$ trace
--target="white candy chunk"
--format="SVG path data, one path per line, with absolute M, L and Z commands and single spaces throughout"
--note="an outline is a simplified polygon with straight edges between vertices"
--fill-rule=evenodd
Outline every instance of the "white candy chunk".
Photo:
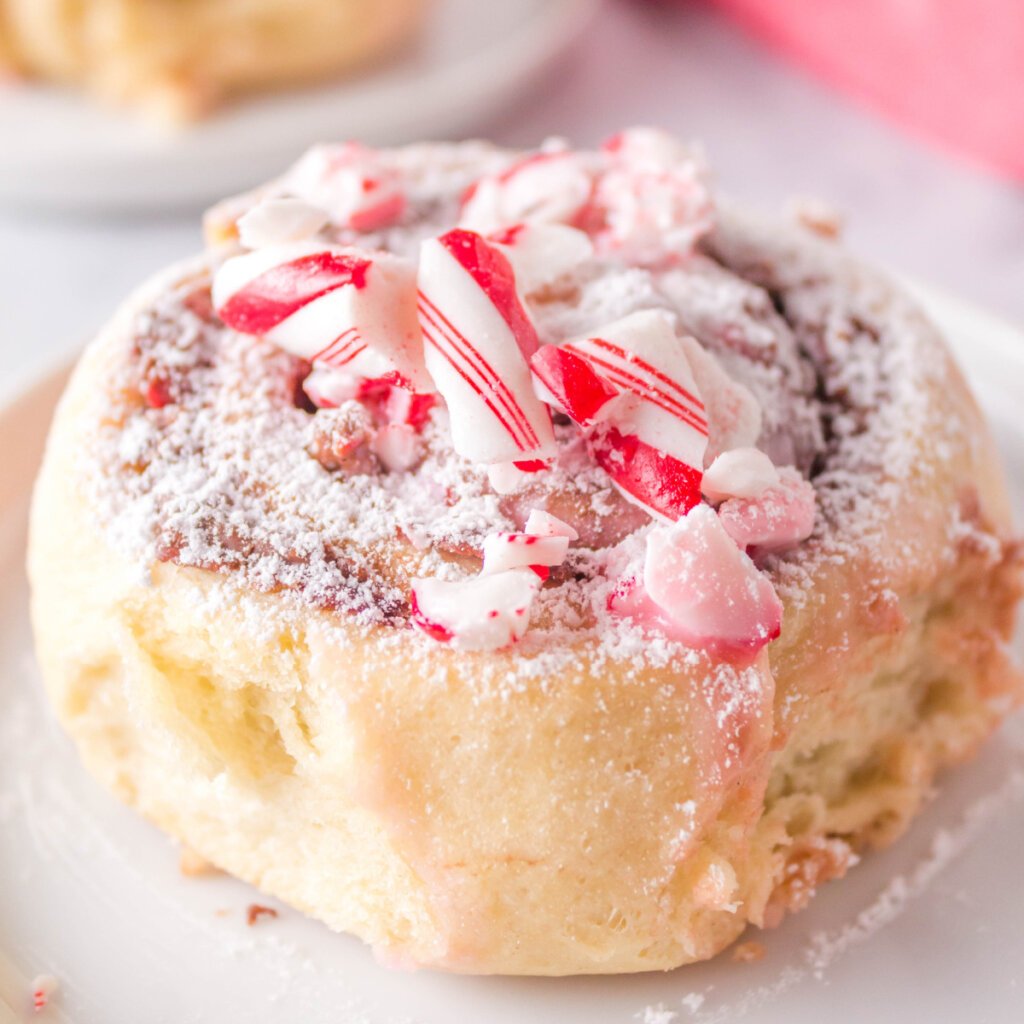
M 768 489 L 779 483 L 779 473 L 769 457 L 756 448 L 746 447 L 731 450 L 718 455 L 705 471 L 702 481 L 702 492 L 709 501 L 716 503 L 734 497 L 751 499 L 758 497 Z
M 622 433 L 634 435 L 646 444 L 698 470 L 702 469 L 708 433 L 707 415 L 682 340 L 676 335 L 671 314 L 661 310 L 644 310 L 632 314 L 601 329 L 599 336 L 571 341 L 562 346 L 584 357 L 601 377 L 615 388 L 632 396 L 632 401 L 618 402 L 606 419 Z
M 510 570 L 489 575 L 456 581 L 432 579 L 414 579 L 412 586 L 412 621 L 415 626 L 435 639 L 466 651 L 496 650 L 513 644 L 521 638 L 528 627 L 531 605 L 541 583 L 536 574 L 528 570 Z
M 531 509 L 526 521 L 524 529 L 525 533 L 540 537 L 563 536 L 572 541 L 579 540 L 579 533 L 570 525 L 546 511 L 538 509 Z
M 499 462 L 487 466 L 487 476 L 492 489 L 499 494 L 511 494 L 518 490 L 526 482 L 534 477 L 534 470 L 526 471 L 516 466 L 514 462 Z
M 708 465 L 723 452 L 738 448 L 754 447 L 761 433 L 762 414 L 759 402 L 747 387 L 727 375 L 715 357 L 690 336 L 684 336 L 682 340 L 695 380 L 706 409 L 709 431 L 704 463 Z
M 556 566 L 564 561 L 569 546 L 569 537 L 555 535 L 543 537 L 526 533 L 499 533 L 486 536 L 484 541 L 482 575 L 488 575 L 509 570 L 534 566 Z
M 422 244 L 419 277 L 419 310 L 426 366 L 448 406 L 453 446 L 458 453 L 475 462 L 488 464 L 549 458 L 556 452 L 549 408 L 534 394 L 528 359 L 539 346 L 536 331 L 519 298 L 512 266 L 501 251 L 476 233 L 457 229 Z
M 360 378 L 346 372 L 323 366 L 315 366 L 303 382 L 303 390 L 317 408 L 336 408 L 346 401 L 358 398 L 360 391 Z
M 419 435 L 415 428 L 405 423 L 392 423 L 382 426 L 377 430 L 371 443 L 371 449 L 378 457 L 386 468 L 393 472 L 401 472 L 410 469 L 420 461 L 422 452 Z
M 520 224 L 489 237 L 505 253 L 512 265 L 518 287 L 525 294 L 529 294 L 561 277 L 592 257 L 593 245 L 589 237 L 582 231 L 560 224 Z
M 213 299 L 216 310 L 227 325 L 243 333 L 263 336 L 283 349 L 308 360 L 366 378 L 392 377 L 414 391 L 433 391 L 424 363 L 416 306 L 416 270 L 409 261 L 389 254 L 307 241 L 268 246 L 228 260 L 214 273 Z
M 459 226 L 483 233 L 525 222 L 554 223 L 572 221 L 589 200 L 592 186 L 592 177 L 579 154 L 566 150 L 537 152 L 517 162 L 498 175 L 483 178 L 476 183 L 462 209 Z
M 405 209 L 405 198 L 401 180 L 396 170 L 388 166 L 379 153 L 355 143 L 313 146 L 286 174 L 280 184 L 286 190 L 327 211 L 332 221 L 341 226 L 364 232 L 380 229 L 396 222 Z
M 329 220 L 325 211 L 300 199 L 292 197 L 271 197 L 263 200 L 244 214 L 237 222 L 239 240 L 244 247 L 252 249 L 309 238 L 317 234 Z

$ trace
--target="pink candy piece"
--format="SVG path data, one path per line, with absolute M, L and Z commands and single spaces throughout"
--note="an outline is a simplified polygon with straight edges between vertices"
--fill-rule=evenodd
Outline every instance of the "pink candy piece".
M 512 265 L 518 286 L 524 294 L 530 294 L 558 279 L 593 256 L 593 244 L 584 232 L 562 224 L 520 223 L 489 235 L 487 240 L 500 247 Z
M 388 378 L 414 391 L 431 391 L 432 386 L 423 361 L 421 339 L 416 313 L 415 268 L 407 261 L 388 254 L 307 241 L 270 246 L 227 260 L 216 272 L 213 285 L 213 304 L 224 323 L 243 333 L 263 336 L 282 348 L 307 360 L 366 378 Z
M 480 179 L 464 197 L 459 226 L 485 233 L 524 222 L 557 223 L 571 223 L 589 201 L 593 185 L 593 177 L 578 154 L 568 150 L 552 150 L 534 153 L 516 162 L 499 174 Z
M 767 576 L 758 571 L 752 560 L 737 547 L 710 506 L 699 505 L 672 527 L 654 529 L 648 537 L 642 580 L 646 595 L 667 619 L 676 635 L 691 645 L 708 648 L 727 655 L 753 655 L 781 633 L 782 606 Z
M 422 454 L 419 435 L 415 427 L 402 423 L 390 423 L 378 428 L 371 443 L 371 449 L 385 467 L 392 472 L 401 472 L 412 468 L 420 459 Z
M 529 513 L 524 528 L 525 533 L 540 537 L 563 536 L 572 541 L 579 540 L 579 534 L 572 526 L 544 510 L 532 509 Z
M 419 312 L 425 347 L 426 366 L 448 406 L 454 450 L 468 459 L 485 464 L 551 457 L 556 452 L 549 411 L 533 392 L 528 361 L 538 347 L 537 333 L 519 298 L 512 266 L 499 249 L 472 231 L 456 229 L 422 244 L 419 281 Z
M 722 503 L 718 512 L 723 527 L 736 544 L 751 551 L 754 556 L 783 551 L 795 546 L 810 536 L 813 531 L 816 510 L 814 487 L 794 469 L 786 467 L 779 471 L 780 482 L 754 498 L 732 498 Z
M 282 179 L 281 186 L 291 193 L 327 211 L 334 223 L 363 233 L 389 226 L 399 220 L 405 208 L 406 203 L 401 181 L 396 171 L 386 166 L 377 152 L 355 143 L 323 145 L 310 149 Z
M 547 344 L 536 351 L 530 361 L 534 382 L 534 389 L 539 398 L 569 417 L 580 426 L 589 427 L 601 418 L 601 412 L 619 392 L 596 373 L 588 359 L 567 348 Z
M 457 649 L 468 651 L 496 650 L 516 643 L 528 628 L 530 608 L 541 582 L 534 572 L 516 569 L 457 581 L 430 579 L 413 579 L 411 598 L 411 620 L 413 625 L 436 640 L 449 643 Z
M 244 247 L 251 249 L 309 238 L 319 232 L 328 221 L 328 215 L 323 210 L 295 197 L 270 197 L 263 200 L 240 217 L 237 223 L 239 240 Z
M 758 498 L 768 489 L 778 484 L 780 479 L 778 472 L 768 455 L 755 448 L 746 447 L 731 450 L 717 456 L 704 472 L 701 491 L 710 502 L 717 503 L 729 498 Z
M 594 204 L 603 214 L 604 225 L 597 235 L 600 247 L 621 251 L 628 259 L 643 263 L 657 263 L 689 253 L 699 238 L 712 227 L 714 213 L 710 194 L 704 182 L 704 165 L 695 154 L 663 132 L 649 128 L 635 128 L 612 137 L 604 146 L 610 165 L 598 181 Z
M 559 565 L 564 561 L 569 545 L 569 537 L 565 535 L 537 536 L 527 533 L 500 533 L 487 536 L 484 541 L 482 574 L 487 575 L 508 570 L 538 566 L 547 567 Z M 537 574 L 546 579 L 547 572 Z

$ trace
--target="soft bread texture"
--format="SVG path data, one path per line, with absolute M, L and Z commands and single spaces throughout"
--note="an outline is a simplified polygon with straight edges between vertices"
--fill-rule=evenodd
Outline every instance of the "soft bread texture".
M 522 654 L 466 655 L 390 627 L 357 627 L 342 616 L 244 589 L 234 577 L 157 561 L 143 567 L 118 551 L 89 501 L 81 454 L 111 362 L 123 358 L 127 312 L 86 351 L 57 413 L 33 505 L 30 562 L 37 647 L 50 699 L 90 769 L 105 785 L 211 862 L 371 945 L 386 963 L 429 965 L 458 971 L 557 975 L 667 969 L 716 954 L 751 924 L 771 925 L 807 902 L 819 882 L 844 874 L 859 852 L 899 836 L 943 767 L 967 757 L 1018 700 L 1022 685 L 1004 650 L 1019 589 L 1019 557 L 993 444 L 958 372 L 929 323 L 875 277 L 828 255 L 825 262 L 843 287 L 874 296 L 880 318 L 895 302 L 920 372 L 894 386 L 892 400 L 923 388 L 932 416 L 908 419 L 899 443 L 918 469 L 893 482 L 877 467 L 877 505 L 868 517 L 854 513 L 772 570 L 786 607 L 782 635 L 723 692 L 709 684 L 726 668 L 699 654 L 640 670 L 580 640 L 573 670 L 495 695 L 478 685 L 485 657 L 490 675 Z M 933 425 L 953 423 L 938 449 Z M 757 243 L 774 258 L 787 261 L 775 243 Z M 724 251 L 736 242 L 727 230 L 717 241 Z
M 406 39 L 419 24 L 424 0 L 207 0 L 183 3 L 173 0 L 0 0 L 0 62 L 13 71 L 84 87 L 105 101 L 137 107 L 163 120 L 186 121 L 202 115 L 226 98 L 259 90 L 272 89 L 343 73 L 387 52 Z

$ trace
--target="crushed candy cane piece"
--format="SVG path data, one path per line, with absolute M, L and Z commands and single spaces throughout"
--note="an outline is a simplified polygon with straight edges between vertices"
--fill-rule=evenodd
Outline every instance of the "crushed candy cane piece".
M 214 274 L 213 301 L 218 315 L 230 327 L 247 334 L 263 336 L 285 350 L 313 362 L 370 378 L 388 377 L 412 390 L 426 392 L 433 389 L 424 365 L 416 307 L 415 267 L 407 260 L 385 253 L 304 241 L 262 248 L 227 260 Z
M 530 294 L 561 277 L 593 256 L 593 243 L 584 232 L 562 224 L 521 223 L 489 235 L 488 240 L 499 246 L 511 262 L 518 286 L 524 294 Z
M 464 457 L 483 464 L 553 457 L 555 448 L 549 409 L 534 395 L 528 361 L 538 347 L 536 331 L 519 298 L 512 266 L 500 249 L 474 232 L 456 229 L 422 244 L 419 281 L 419 309 L 427 367 L 448 406 L 453 446 Z
M 360 392 L 360 379 L 352 374 L 326 366 L 314 366 L 313 371 L 303 380 L 302 388 L 312 403 L 318 408 L 336 408 L 346 401 L 357 398 Z
M 237 223 L 239 240 L 245 248 L 252 249 L 310 238 L 318 233 L 329 220 L 325 211 L 298 197 L 267 197 L 240 217 Z
M 38 1013 L 44 1010 L 50 1003 L 59 986 L 56 978 L 48 974 L 40 974 L 34 978 L 31 984 L 33 1010 Z
M 464 198 L 459 226 L 483 233 L 489 233 L 518 223 L 571 223 L 589 201 L 593 186 L 593 179 L 580 154 L 564 149 L 548 149 L 531 154 L 514 163 L 499 174 L 482 178 L 471 187 Z
M 727 652 L 754 654 L 780 634 L 782 606 L 769 579 L 735 543 L 712 508 L 700 504 L 674 526 L 654 529 L 648 536 L 642 579 L 647 594 L 691 644 Z
M 545 345 L 536 351 L 530 361 L 535 394 L 544 402 L 568 416 L 581 427 L 588 427 L 597 422 L 608 409 L 608 403 L 617 397 L 618 390 L 597 374 L 589 361 L 581 355 L 564 347 Z
M 418 431 L 410 425 L 403 423 L 390 423 L 383 426 L 376 431 L 370 446 L 381 462 L 389 471 L 396 472 L 406 471 L 416 465 L 422 457 L 422 448 Z
M 635 434 L 640 440 L 698 470 L 702 470 L 708 432 L 707 416 L 683 345 L 675 331 L 671 315 L 661 310 L 641 310 L 602 328 L 599 336 L 568 341 L 562 348 L 585 358 L 602 378 L 612 386 L 635 397 L 636 401 L 617 405 L 607 419 L 623 433 Z
M 525 533 L 540 537 L 559 536 L 567 537 L 571 541 L 579 540 L 579 534 L 572 526 L 548 512 L 540 509 L 530 509 L 524 528 Z
M 280 183 L 283 189 L 327 211 L 333 223 L 362 232 L 373 231 L 396 223 L 405 211 L 406 201 L 400 177 L 394 169 L 387 166 L 376 151 L 352 142 L 338 145 L 321 145 L 312 148 L 288 171 Z
M 588 447 L 594 459 L 609 475 L 615 488 L 628 500 L 656 518 L 674 522 L 701 501 L 701 471 L 649 445 L 633 434 L 624 434 L 612 425 L 601 425 L 592 432 L 588 439 Z
M 411 595 L 411 620 L 414 626 L 434 639 L 465 651 L 497 650 L 515 643 L 522 637 L 528 627 L 531 604 L 542 582 L 534 572 L 516 569 L 455 581 L 432 579 L 413 579 Z
M 756 448 L 746 447 L 731 450 L 718 455 L 704 471 L 701 491 L 710 502 L 717 503 L 729 498 L 757 498 L 769 488 L 778 484 L 780 479 L 778 471 L 768 456 Z
M 483 545 L 483 563 L 482 574 L 487 575 L 512 569 L 529 568 L 536 566 L 550 567 L 559 565 L 564 561 L 569 545 L 569 537 L 565 535 L 540 536 L 527 533 L 503 532 L 486 536 Z
M 790 466 L 779 469 L 779 482 L 754 498 L 732 498 L 722 503 L 718 511 L 723 527 L 736 544 L 749 550 L 756 557 L 766 554 L 784 551 L 807 539 L 813 531 L 816 511 L 814 487 Z
M 610 165 L 598 180 L 594 204 L 603 214 L 603 228 L 596 233 L 600 249 L 621 251 L 628 259 L 641 263 L 658 263 L 670 258 L 689 254 L 698 240 L 712 228 L 714 221 L 714 206 L 705 180 L 706 174 L 703 159 L 659 129 L 635 128 L 614 136 L 604 146 Z

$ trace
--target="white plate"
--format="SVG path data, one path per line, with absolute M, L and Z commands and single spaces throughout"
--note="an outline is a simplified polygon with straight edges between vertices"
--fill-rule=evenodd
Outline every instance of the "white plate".
M 376 965 L 365 947 L 279 906 L 281 917 L 246 927 L 244 910 L 251 901 L 271 902 L 229 877 L 183 880 L 172 843 L 91 782 L 45 708 L 31 652 L 22 566 L 27 501 L 46 426 L 64 374 L 58 372 L 0 414 L 0 448 L 5 454 L 0 503 L 0 1021 L 5 999 L 13 1020 L 27 1018 L 28 981 L 37 973 L 53 974 L 62 985 L 48 1019 L 90 1024 L 302 1022 L 306 1024 L 451 1024 L 455 1021 L 554 1024 L 684 1024 L 754 1020 L 759 1024 L 820 1024 L 824 1022 L 1018 1022 L 1024 1017 L 1018 983 L 1024 973 L 1024 886 L 1020 885 L 1021 841 L 1024 824 L 1024 721 L 1018 716 L 972 763 L 944 779 L 939 796 L 896 847 L 870 856 L 841 883 L 825 886 L 811 906 L 773 932 L 758 934 L 768 950 L 760 964 L 736 964 L 727 957 L 667 974 L 581 979 L 511 979 L 392 973 Z M 1024 509 L 1024 430 L 1019 408 L 1024 380 L 1024 336 L 1011 326 L 946 297 L 928 291 L 922 295 L 951 338 L 990 418 L 1008 465 L 1018 510 Z
M 413 139 L 455 137 L 472 128 L 524 89 L 526 83 L 568 44 L 594 8 L 595 0 L 435 0 L 422 37 L 399 58 L 373 71 L 331 84 L 250 99 L 229 107 L 208 120 L 178 132 L 156 129 L 129 114 L 106 109 L 73 92 L 40 86 L 7 85 L 0 94 L 0 203 L 90 210 L 131 209 L 202 203 L 231 193 L 280 172 L 293 156 L 315 141 L 358 138 L 371 144 L 399 144 Z

